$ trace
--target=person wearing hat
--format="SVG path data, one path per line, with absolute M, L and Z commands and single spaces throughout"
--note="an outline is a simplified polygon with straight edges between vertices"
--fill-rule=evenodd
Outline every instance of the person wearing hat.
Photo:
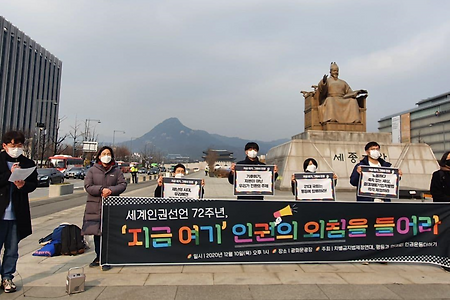
M 265 165 L 265 163 L 260 162 L 257 156 L 259 149 L 259 145 L 255 142 L 248 142 L 245 146 L 244 151 L 245 149 L 246 156 L 245 160 L 234 163 L 231 165 L 230 172 L 228 176 L 228 180 L 230 184 L 234 185 L 234 178 L 235 166 L 236 164 L 251 165 Z M 237 199 L 248 200 L 264 200 L 264 196 L 238 196 Z M 274 173 L 275 171 L 274 182 L 278 176 L 277 170 L 278 171 L 277 165 L 274 165 Z

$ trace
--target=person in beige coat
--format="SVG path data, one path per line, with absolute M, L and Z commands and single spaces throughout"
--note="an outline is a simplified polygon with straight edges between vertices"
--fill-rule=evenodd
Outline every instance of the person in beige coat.
M 82 229 L 81 231 L 82 235 L 93 235 L 95 248 L 96 256 L 92 263 L 90 263 L 89 267 L 94 267 L 99 266 L 100 250 L 101 224 L 101 217 L 102 199 L 111 196 L 117 196 L 125 191 L 127 184 L 122 172 L 115 163 L 113 150 L 110 147 L 104 146 L 98 152 L 96 156 L 96 162 L 88 171 L 84 180 L 84 187 L 88 194 L 83 221 Z M 110 269 L 110 266 L 103 265 L 101 269 L 105 271 Z

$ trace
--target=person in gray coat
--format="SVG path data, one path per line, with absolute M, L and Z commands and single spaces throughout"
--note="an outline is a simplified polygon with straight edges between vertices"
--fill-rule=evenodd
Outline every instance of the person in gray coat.
M 127 184 L 121 171 L 115 163 L 113 150 L 110 147 L 104 146 L 98 152 L 96 156 L 96 162 L 88 171 L 84 180 L 84 187 L 88 194 L 83 221 L 83 225 L 81 231 L 82 235 L 93 235 L 95 248 L 96 256 L 93 262 L 89 264 L 89 267 L 94 267 L 99 266 L 100 250 L 101 224 L 101 218 L 102 198 L 106 198 L 109 196 L 117 196 L 125 191 Z M 105 271 L 110 269 L 110 266 L 103 265 L 101 269 Z

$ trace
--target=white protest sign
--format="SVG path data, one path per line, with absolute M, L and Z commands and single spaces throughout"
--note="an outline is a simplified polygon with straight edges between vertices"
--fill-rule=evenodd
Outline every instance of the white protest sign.
M 202 179 L 187 179 L 177 178 L 163 177 L 163 198 L 179 198 L 196 199 L 200 199 L 202 195 L 201 194 L 201 185 Z
M 398 169 L 394 168 L 374 167 L 365 166 L 361 166 L 362 171 L 360 177 L 358 188 L 358 194 L 359 196 L 387 198 L 399 198 L 399 174 Z
M 335 200 L 335 191 L 334 186 L 333 173 L 295 173 L 294 176 L 296 180 L 296 200 Z
M 273 186 L 274 170 L 274 166 L 260 165 L 235 165 L 235 174 L 234 195 L 274 195 Z

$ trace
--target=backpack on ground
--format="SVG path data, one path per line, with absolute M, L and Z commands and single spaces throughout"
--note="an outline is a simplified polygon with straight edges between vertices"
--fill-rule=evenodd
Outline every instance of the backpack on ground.
M 81 234 L 81 229 L 77 225 L 71 224 L 72 225 L 67 225 L 62 229 L 61 234 L 61 255 L 75 255 L 79 254 L 84 253 L 85 249 L 85 244 L 83 238 Z
M 81 233 L 80 228 L 76 225 L 67 223 L 63 223 L 53 230 L 53 232 L 49 234 L 45 237 L 40 239 L 39 243 L 45 246 L 33 253 L 33 256 L 48 256 L 69 255 L 75 255 L 79 254 L 84 253 L 86 248 L 88 248 Z

